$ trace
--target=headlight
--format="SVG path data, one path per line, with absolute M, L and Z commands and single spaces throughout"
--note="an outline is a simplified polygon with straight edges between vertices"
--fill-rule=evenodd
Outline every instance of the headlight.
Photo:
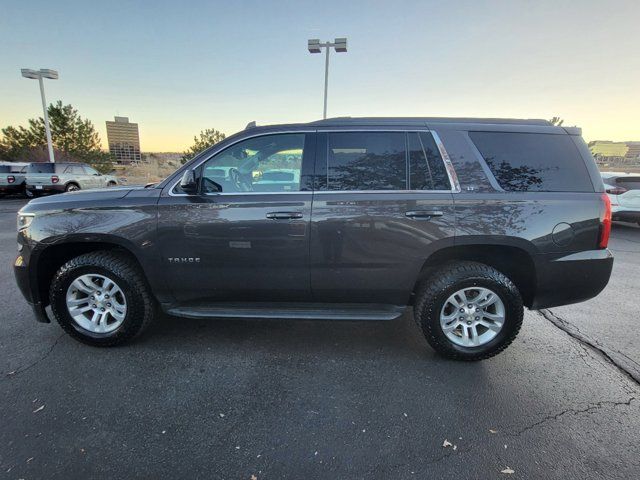
M 17 227 L 18 231 L 20 231 L 29 227 L 33 220 L 34 216 L 33 214 L 22 214 L 18 213 L 17 218 Z

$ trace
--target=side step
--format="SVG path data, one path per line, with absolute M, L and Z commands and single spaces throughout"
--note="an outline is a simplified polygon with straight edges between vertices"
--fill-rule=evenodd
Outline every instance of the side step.
M 214 304 L 190 306 L 179 306 L 166 309 L 167 314 L 181 317 L 194 318 L 244 318 L 277 319 L 322 320 L 345 320 L 349 321 L 372 320 L 392 320 L 401 316 L 406 307 L 393 305 L 379 304 L 330 304 L 308 303 L 214 303 Z

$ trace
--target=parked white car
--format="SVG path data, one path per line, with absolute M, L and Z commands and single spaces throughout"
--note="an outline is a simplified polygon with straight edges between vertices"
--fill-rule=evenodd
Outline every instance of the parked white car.
M 102 174 L 90 166 L 83 163 L 57 162 L 55 163 L 32 163 L 27 166 L 26 177 L 26 194 L 31 197 L 46 193 L 54 193 L 67 192 L 85 189 L 103 188 L 119 185 L 116 176 Z
M 615 172 L 602 172 L 601 174 L 605 184 L 606 192 L 611 200 L 612 218 L 614 220 L 638 223 L 640 226 L 640 174 L 635 174 Z

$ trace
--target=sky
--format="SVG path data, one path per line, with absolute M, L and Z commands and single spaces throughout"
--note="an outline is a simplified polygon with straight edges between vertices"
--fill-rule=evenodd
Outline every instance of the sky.
M 263 124 L 313 121 L 322 117 L 324 57 L 307 53 L 306 39 L 348 37 L 348 53 L 330 54 L 328 116 L 459 116 L 541 118 L 562 117 L 567 125 L 581 126 L 586 140 L 640 140 L 640 0 L 526 1 L 399 1 L 268 1 L 64 1 L 0 0 L 0 128 L 21 124 L 42 113 L 37 82 L 21 78 L 20 68 L 51 68 L 59 71 L 60 79 L 46 81 L 47 100 L 71 104 L 94 123 L 106 147 L 105 121 L 121 115 L 139 124 L 142 151 L 183 151 L 201 130 L 212 127 L 231 135 L 251 121 Z

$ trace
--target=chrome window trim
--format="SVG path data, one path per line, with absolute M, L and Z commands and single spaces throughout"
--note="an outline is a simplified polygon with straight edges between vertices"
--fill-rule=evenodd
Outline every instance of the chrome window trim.
M 461 191 L 456 172 L 451 161 L 442 141 L 436 131 L 428 130 L 432 135 L 440 153 L 442 159 L 444 163 L 447 174 L 449 178 L 452 193 L 458 193 Z
M 343 129 L 321 128 L 310 130 L 286 130 L 274 132 L 260 133 L 243 137 L 219 150 L 215 151 L 190 168 L 192 170 L 196 169 L 219 153 L 242 141 L 263 136 L 300 133 L 305 134 L 311 133 L 360 132 L 404 132 L 408 133 L 421 132 L 430 133 L 433 137 L 445 166 L 451 189 L 447 190 L 316 190 L 307 190 L 291 192 L 258 192 L 206 193 L 205 196 L 259 195 L 276 194 L 280 195 L 303 194 L 327 194 L 364 193 L 384 193 L 389 194 L 406 193 L 457 193 L 461 191 L 455 170 L 448 154 L 437 132 L 431 129 L 391 127 L 380 126 L 380 129 L 372 128 L 347 128 Z M 178 178 L 168 191 L 168 195 L 174 197 L 192 196 L 184 193 L 173 193 L 182 178 Z
M 327 190 L 315 191 L 312 193 L 321 195 L 328 194 L 349 194 L 353 193 L 364 194 L 368 193 L 375 194 L 432 194 L 436 193 L 441 194 L 450 194 L 453 192 L 450 190 L 409 190 L 404 189 L 400 190 Z

